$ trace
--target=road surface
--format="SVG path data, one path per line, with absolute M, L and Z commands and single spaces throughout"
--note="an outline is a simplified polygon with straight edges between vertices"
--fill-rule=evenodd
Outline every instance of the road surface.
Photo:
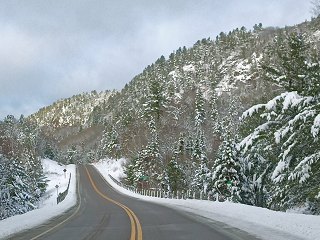
M 78 187 L 79 197 L 78 204 L 63 215 L 56 218 L 34 229 L 29 230 L 16 235 L 10 238 L 15 240 L 26 239 L 36 239 L 59 240 L 63 239 L 74 240 L 98 240 L 102 239 L 115 240 L 162 240 L 177 239 L 192 240 L 196 239 L 207 240 L 250 240 L 257 239 L 240 230 L 229 227 L 224 224 L 168 208 L 168 207 L 143 201 L 130 197 L 121 194 L 112 188 L 101 176 L 94 167 L 88 165 L 84 166 L 78 166 Z

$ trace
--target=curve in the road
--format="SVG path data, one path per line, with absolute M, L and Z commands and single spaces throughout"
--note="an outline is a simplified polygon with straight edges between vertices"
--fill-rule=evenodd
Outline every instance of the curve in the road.
M 63 239 L 74 240 L 100 240 L 104 239 L 115 240 L 142 240 L 142 238 L 156 240 L 169 239 L 180 240 L 192 240 L 196 239 L 209 240 L 256 240 L 257 238 L 239 230 L 223 224 L 206 219 L 174 209 L 169 208 L 165 206 L 144 201 L 121 194 L 116 190 L 111 187 L 93 166 L 86 166 L 80 165 L 77 167 L 78 193 L 78 205 L 68 211 L 63 215 L 49 221 L 36 228 L 25 231 L 13 236 L 9 239 L 19 240 L 32 239 L 59 240 Z
M 114 204 L 115 204 L 124 210 L 128 216 L 130 220 L 131 226 L 131 231 L 130 240 L 142 240 L 142 228 L 139 220 L 135 214 L 130 208 L 125 205 L 110 198 L 101 192 L 97 187 L 92 179 L 92 178 L 86 166 L 85 168 L 86 172 L 90 182 L 96 193 L 106 200 Z

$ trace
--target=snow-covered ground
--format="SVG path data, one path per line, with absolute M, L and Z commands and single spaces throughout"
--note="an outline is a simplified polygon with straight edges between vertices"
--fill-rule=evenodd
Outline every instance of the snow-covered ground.
M 243 230 L 261 238 L 261 239 L 272 240 L 304 239 L 313 240 L 320 239 L 320 216 L 314 216 L 295 213 L 287 213 L 271 211 L 271 210 L 227 202 L 216 202 L 201 200 L 191 200 L 163 199 L 159 198 L 142 196 L 122 188 L 117 185 L 109 178 L 108 174 L 111 174 L 114 178 L 118 179 L 124 176 L 123 169 L 124 159 L 118 160 L 107 160 L 94 164 L 94 165 L 110 184 L 119 191 L 123 193 L 146 201 L 150 201 L 188 212 L 217 221 L 223 222 L 229 225 Z M 19 231 L 31 228 L 41 224 L 49 219 L 62 213 L 76 204 L 76 173 L 74 165 L 66 166 L 67 174 L 71 172 L 72 176 L 68 195 L 64 201 L 58 205 L 56 203 L 56 190 L 55 186 L 59 185 L 59 192 L 65 191 L 69 178 L 65 178 L 63 172 L 64 166 L 59 166 L 56 162 L 49 160 L 43 160 L 43 164 L 46 175 L 50 180 L 46 197 L 40 204 L 40 208 L 22 215 L 19 215 L 0 221 L 0 239 L 4 239 L 8 236 Z
M 229 225 L 243 230 L 262 239 L 269 240 L 283 240 L 304 239 L 313 240 L 320 239 L 320 216 L 307 215 L 296 213 L 288 213 L 272 211 L 267 209 L 250 206 L 241 204 L 237 204 L 229 202 L 215 202 L 203 200 L 199 200 L 187 199 L 189 200 L 166 199 L 143 196 L 132 192 L 120 187 L 110 179 L 109 174 L 118 180 L 120 177 L 124 176 L 122 167 L 125 160 L 122 159 L 117 161 L 113 160 L 107 160 L 94 164 L 94 165 L 109 183 L 121 193 L 132 196 L 136 198 L 161 204 L 174 208 L 196 214 L 206 218 L 225 223 Z
M 43 199 L 39 204 L 39 208 L 21 215 L 17 215 L 0 221 L 0 239 L 4 239 L 8 236 L 12 234 L 17 232 L 35 227 L 52 218 L 61 214 L 76 204 L 77 197 L 76 194 L 76 170 L 75 165 L 60 166 L 55 162 L 45 158 L 42 162 L 45 174 L 49 180 L 47 190 Z M 61 192 L 65 191 L 67 187 L 70 173 L 71 173 L 71 178 L 69 190 L 68 194 L 64 201 L 63 201 L 57 205 L 57 190 L 55 186 L 59 185 L 58 191 Z M 66 178 L 63 171 L 63 170 L 66 167 Z

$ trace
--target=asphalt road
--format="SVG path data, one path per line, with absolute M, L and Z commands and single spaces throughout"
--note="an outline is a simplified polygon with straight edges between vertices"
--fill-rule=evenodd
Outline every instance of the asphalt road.
M 189 240 L 199 239 L 204 240 L 250 240 L 257 239 L 244 232 L 221 223 L 212 221 L 201 217 L 174 210 L 165 206 L 143 201 L 120 194 L 109 185 L 92 166 L 78 166 L 79 200 L 77 205 L 63 215 L 56 218 L 34 229 L 29 230 L 16 235 L 10 238 L 15 240 L 26 239 L 37 239 L 60 240 L 64 239 L 73 240 L 101 239 L 116 240 L 170 240 L 168 239 L 176 240 L 180 239 Z

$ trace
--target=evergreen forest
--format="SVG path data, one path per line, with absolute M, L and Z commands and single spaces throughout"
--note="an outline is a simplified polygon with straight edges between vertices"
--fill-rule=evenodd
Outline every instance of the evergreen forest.
M 320 17 L 296 25 L 284 28 L 264 27 L 260 22 L 251 29 L 240 27 L 229 32 L 222 32 L 214 39 L 207 38 L 197 41 L 191 48 L 181 47 L 166 57 L 162 56 L 136 76 L 119 91 L 113 90 L 98 92 L 82 93 L 56 102 L 25 118 L 16 119 L 11 115 L 0 122 L 0 164 L 0 201 L 0 219 L 35 208 L 39 198 L 44 191 L 46 183 L 42 173 L 40 158 L 48 157 L 63 164 L 95 162 L 105 158 L 126 159 L 126 178 L 121 180 L 126 184 L 137 187 L 145 180 L 150 188 L 161 188 L 168 192 L 192 190 L 219 196 L 219 201 L 230 201 L 282 211 L 295 208 L 304 208 L 307 214 L 320 214 L 320 141 Z

